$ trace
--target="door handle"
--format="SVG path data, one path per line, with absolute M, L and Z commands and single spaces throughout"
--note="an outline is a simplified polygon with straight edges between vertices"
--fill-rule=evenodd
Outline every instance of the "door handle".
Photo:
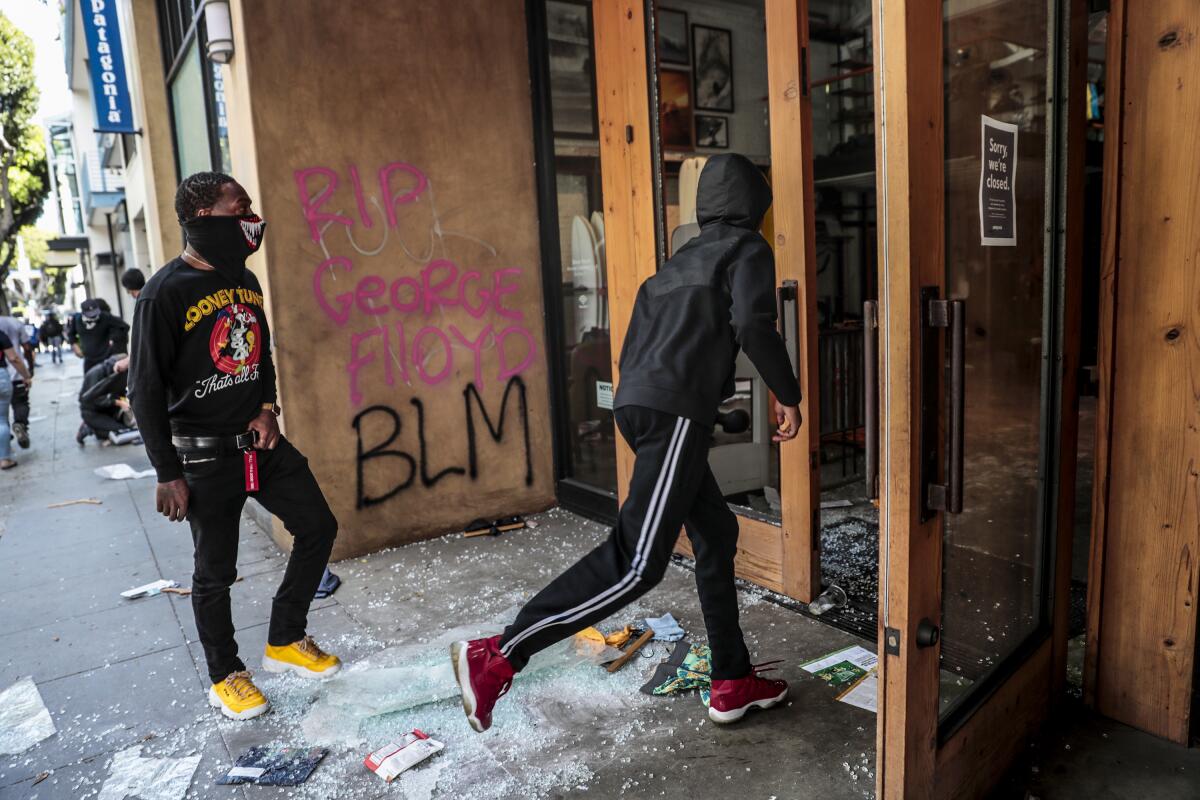
M 785 345 L 788 341 L 786 307 L 789 302 L 795 301 L 798 287 L 797 282 L 793 280 L 786 280 L 776 289 L 777 309 L 777 322 L 779 334 Z
M 879 453 L 878 384 L 879 365 L 878 360 L 878 301 L 868 300 L 863 303 L 864 407 L 866 494 L 868 500 L 878 499 Z
M 965 424 L 965 300 L 941 300 L 936 297 L 937 288 L 922 289 L 922 296 L 926 300 L 922 363 L 925 371 L 922 406 L 923 412 L 922 446 L 925 451 L 922 458 L 923 483 L 926 487 L 922 519 L 927 519 L 935 511 L 959 514 L 963 508 L 963 480 Z M 948 390 L 949 416 L 946 432 L 946 482 L 936 482 L 938 400 L 939 374 L 942 364 L 937 357 L 937 341 L 932 329 L 947 328 L 950 369 L 950 377 Z
M 777 289 L 777 310 L 779 333 L 786 347 L 788 343 L 788 320 L 787 307 L 790 303 L 793 310 L 792 318 L 795 333 L 793 369 L 798 380 L 801 374 L 800 365 L 803 355 L 800 350 L 801 344 L 799 306 L 798 300 L 799 294 L 798 281 L 791 279 L 783 281 Z

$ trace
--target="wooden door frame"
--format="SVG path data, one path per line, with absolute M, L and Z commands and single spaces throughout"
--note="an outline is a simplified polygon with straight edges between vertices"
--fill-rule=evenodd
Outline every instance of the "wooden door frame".
M 799 285 L 800 347 L 799 381 L 803 391 L 801 432 L 794 442 L 781 446 L 781 525 L 739 515 L 740 534 L 735 564 L 738 576 L 806 603 L 820 592 L 819 551 L 819 443 L 815 237 L 812 210 L 811 104 L 803 59 L 807 54 L 807 0 L 766 0 L 768 67 L 777 280 L 795 279 Z M 648 66 L 646 3 L 641 0 L 594 0 L 593 17 L 596 46 L 596 76 L 614 384 L 619 380 L 618 359 L 638 287 L 657 270 L 653 134 Z M 625 443 L 617 439 L 618 495 L 624 501 L 634 459 Z M 679 551 L 691 555 L 686 535 L 680 537 Z
M 918 377 L 919 290 L 924 286 L 944 287 L 944 133 L 942 4 L 921 0 L 875 0 L 873 27 L 876 61 L 877 190 L 879 202 L 881 468 L 880 639 L 876 794 L 880 798 L 981 797 L 993 786 L 1060 698 L 1065 668 L 1075 475 L 1080 267 L 1082 213 L 1086 4 L 1083 0 L 1062 0 L 1066 13 L 1058 44 L 1065 85 L 1081 89 L 1067 94 L 1060 120 L 1071 143 L 1056 194 L 1063 234 L 1056 257 L 1063 259 L 1057 367 L 1060 389 L 1049 412 L 1057 419 L 1056 490 L 1049 499 L 1058 534 L 1052 545 L 1052 631 L 959 728 L 939 743 L 939 646 L 920 648 L 915 641 L 918 622 L 925 618 L 941 627 L 941 580 L 909 580 L 934 564 L 940 576 L 945 519 L 940 514 L 922 524 L 917 494 L 920 485 L 919 428 L 921 382 Z
M 1103 229 L 1098 350 L 1099 380 L 1084 699 L 1103 715 L 1187 747 L 1197 727 L 1193 704 L 1197 631 L 1196 586 L 1200 578 L 1195 500 L 1196 420 L 1191 365 L 1196 362 L 1194 282 L 1196 244 L 1194 151 L 1178 135 L 1196 116 L 1196 96 L 1189 82 L 1197 67 L 1195 48 L 1175 46 L 1193 40 L 1198 26 L 1197 6 L 1180 0 L 1144 6 L 1117 0 L 1109 11 L 1104 126 Z

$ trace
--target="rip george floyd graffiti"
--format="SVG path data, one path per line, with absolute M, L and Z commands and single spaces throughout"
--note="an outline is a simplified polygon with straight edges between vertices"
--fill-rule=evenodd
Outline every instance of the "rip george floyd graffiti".
M 479 476 L 478 422 L 482 422 L 495 445 L 509 447 L 523 440 L 526 486 L 533 483 L 526 387 L 521 375 L 538 359 L 536 339 L 525 323 L 525 312 L 512 306 L 524 269 L 500 263 L 497 249 L 481 239 L 445 226 L 436 206 L 432 181 L 414 165 L 395 160 L 380 167 L 375 176 L 377 191 L 366 188 L 358 166 L 350 165 L 343 176 L 334 167 L 314 166 L 294 171 L 294 179 L 310 239 L 320 247 L 321 256 L 312 273 L 312 293 L 318 310 L 344 335 L 346 388 L 351 409 L 362 408 L 372 387 L 386 386 L 389 391 L 352 417 L 357 440 L 357 508 L 380 504 L 413 487 L 433 488 L 445 479 L 461 476 L 475 481 Z M 461 392 L 467 466 L 434 467 L 426 440 L 427 414 L 444 414 L 449 405 L 429 398 L 429 390 Z M 416 452 L 396 446 L 405 421 L 396 406 L 410 406 L 417 439 Z M 348 184 L 355 210 L 350 214 L 336 204 L 337 189 Z M 504 386 L 500 404 L 490 412 L 484 399 L 490 387 Z M 506 421 L 521 428 L 522 437 L 505 436 Z M 464 387 L 451 378 L 464 373 L 471 377 Z M 448 450 L 440 444 L 436 449 L 439 462 Z M 344 247 L 333 233 L 342 230 Z M 510 414 L 510 398 L 517 397 Z

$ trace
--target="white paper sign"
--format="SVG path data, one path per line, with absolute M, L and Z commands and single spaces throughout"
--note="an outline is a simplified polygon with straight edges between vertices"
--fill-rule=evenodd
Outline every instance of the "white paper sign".
M 981 115 L 981 173 L 979 195 L 979 207 L 981 242 L 982 246 L 1015 246 L 1017 242 L 1015 185 L 1017 165 L 1018 126 Z
M 613 406 L 613 384 L 610 382 L 598 381 L 596 384 L 596 402 L 599 409 L 612 410 Z

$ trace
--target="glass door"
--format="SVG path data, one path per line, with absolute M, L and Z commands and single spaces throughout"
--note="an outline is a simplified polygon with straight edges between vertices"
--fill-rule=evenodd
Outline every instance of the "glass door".
M 812 208 L 811 115 L 806 58 L 807 37 L 806 4 L 803 0 L 718 0 L 662 4 L 649 0 L 632 4 L 593 3 L 601 174 L 606 230 L 607 293 L 613 354 L 618 354 L 637 289 L 694 229 L 696 182 L 706 157 L 728 151 L 742 152 L 763 170 L 773 189 L 775 203 L 761 233 L 774 250 L 781 325 L 791 348 L 803 392 L 799 438 L 781 449 L 770 442 L 769 393 L 750 362 L 738 363 L 735 395 L 724 405 L 714 430 L 711 465 L 741 523 L 735 564 L 739 576 L 807 603 L 820 591 L 815 538 L 819 503 L 816 314 Z M 633 458 L 620 442 L 616 460 L 618 493 L 625 486 Z
M 945 718 L 961 717 L 974 691 L 1047 628 L 1047 537 L 1044 470 L 1049 351 L 1053 262 L 1050 251 L 1053 132 L 1049 105 L 1053 75 L 1049 3 L 1045 0 L 1008 0 L 983 6 L 972 0 L 947 0 L 943 28 L 945 246 L 943 296 L 950 298 L 948 328 L 942 328 L 948 364 L 941 379 L 947 398 L 950 446 L 961 449 L 961 475 L 928 476 L 927 484 L 948 486 L 950 497 L 926 511 L 947 510 L 943 534 L 940 709 Z M 927 450 L 936 453 L 936 415 L 924 428 L 930 435 Z M 939 313 L 940 300 L 926 314 Z
M 1062 376 L 1063 238 L 1059 220 L 1066 196 L 1065 6 L 1054 0 L 947 0 L 943 3 L 875 0 L 876 35 L 880 220 L 879 345 L 881 415 L 880 739 L 879 796 L 971 797 L 986 793 L 1054 703 L 1057 639 L 1066 637 L 1053 612 L 1058 562 L 1070 553 L 1057 548 L 1058 462 Z

